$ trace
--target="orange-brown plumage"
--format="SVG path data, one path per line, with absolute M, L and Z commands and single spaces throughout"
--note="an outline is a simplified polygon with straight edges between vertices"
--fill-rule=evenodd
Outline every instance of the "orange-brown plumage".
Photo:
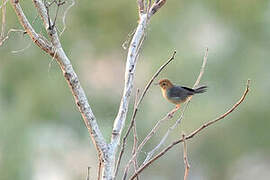
M 207 87 L 206 86 L 202 86 L 198 88 L 194 89 L 182 86 L 175 86 L 170 80 L 166 79 L 161 79 L 158 83 L 161 89 L 163 97 L 169 101 L 175 104 L 176 104 L 177 108 L 179 108 L 181 103 L 182 103 L 189 99 L 189 97 L 193 96 L 194 94 L 201 93 L 205 92 Z

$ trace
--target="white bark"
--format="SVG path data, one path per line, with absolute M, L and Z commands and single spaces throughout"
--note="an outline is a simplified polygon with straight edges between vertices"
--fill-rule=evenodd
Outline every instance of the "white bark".
M 122 98 L 117 116 L 114 122 L 113 130 L 111 139 L 110 148 L 110 153 L 113 157 L 108 165 L 112 167 L 112 172 L 114 172 L 115 158 L 119 143 L 120 143 L 121 134 L 124 127 L 130 99 L 131 94 L 134 82 L 135 72 L 138 54 L 143 40 L 144 38 L 145 32 L 147 25 L 148 19 L 146 14 L 142 14 L 140 17 L 139 23 L 136 30 L 129 47 L 126 64 L 125 75 L 125 84 Z
M 87 127 L 94 144 L 102 159 L 102 178 L 100 179 L 109 180 L 114 179 L 114 172 L 116 155 L 120 141 L 122 131 L 124 127 L 130 99 L 133 87 L 137 60 L 140 48 L 144 39 L 146 28 L 150 18 L 166 1 L 158 4 L 154 3 L 150 12 L 144 7 L 140 7 L 140 19 L 135 33 L 130 44 L 127 57 L 125 73 L 125 83 L 122 98 L 117 116 L 115 119 L 111 138 L 111 142 L 107 144 L 100 130 L 95 117 L 88 102 L 88 100 L 69 59 L 65 53 L 60 42 L 56 29 L 53 24 L 53 22 L 48 17 L 48 13 L 43 0 L 32 0 L 43 22 L 48 34 L 49 40 L 35 32 L 35 31 L 24 14 L 18 0 L 9 0 L 18 17 L 18 19 L 21 24 L 34 43 L 47 53 L 51 55 L 58 63 L 69 86 L 74 97 L 76 103 Z
M 43 37 L 36 33 L 26 17 L 20 5 L 18 0 L 10 0 L 12 6 L 18 17 L 19 21 L 33 41 L 36 44 L 42 49 L 56 59 L 63 73 L 63 74 L 69 85 L 77 105 L 81 113 L 87 128 L 96 147 L 99 151 L 103 153 L 107 151 L 107 145 L 99 128 L 95 117 L 88 102 L 87 98 L 84 91 L 74 70 L 68 58 L 63 50 L 57 34 L 55 29 L 49 30 L 48 27 L 47 13 L 44 5 L 41 0 L 33 0 L 37 8 L 39 13 L 43 20 L 47 30 L 48 34 L 51 39 L 51 43 Z

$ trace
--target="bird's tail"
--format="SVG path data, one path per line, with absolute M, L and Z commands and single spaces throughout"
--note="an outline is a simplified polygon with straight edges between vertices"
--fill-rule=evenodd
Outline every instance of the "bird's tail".
M 193 90 L 195 91 L 193 92 L 198 93 L 202 93 L 206 92 L 207 88 L 207 86 L 202 86 Z

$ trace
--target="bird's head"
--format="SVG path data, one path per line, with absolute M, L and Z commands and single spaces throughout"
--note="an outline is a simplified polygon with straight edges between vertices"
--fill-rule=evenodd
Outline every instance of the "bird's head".
M 161 88 L 165 90 L 166 89 L 173 87 L 173 84 L 167 79 L 162 79 L 160 80 L 159 80 L 158 84 Z

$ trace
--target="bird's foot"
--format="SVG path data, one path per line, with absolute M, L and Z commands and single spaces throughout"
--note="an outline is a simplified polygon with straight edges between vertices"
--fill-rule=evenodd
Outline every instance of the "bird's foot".
M 168 118 L 171 119 L 176 111 L 180 108 L 180 105 L 179 104 L 177 105 L 176 106 L 168 115 Z

